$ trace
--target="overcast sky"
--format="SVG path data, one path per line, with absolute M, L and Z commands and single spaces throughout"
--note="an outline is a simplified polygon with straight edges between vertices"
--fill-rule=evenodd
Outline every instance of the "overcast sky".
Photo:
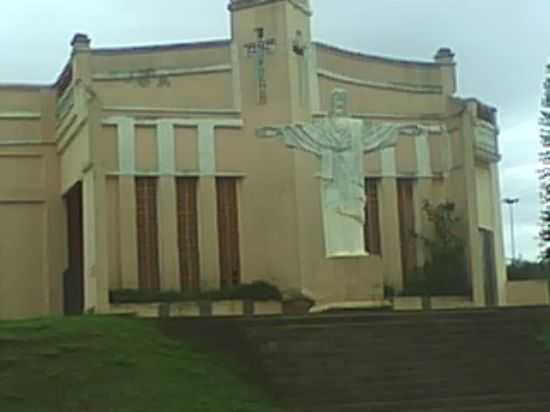
M 538 117 L 545 63 L 550 54 L 550 0 L 504 1 L 500 0 L 311 0 L 314 9 L 313 28 L 315 39 L 368 53 L 397 57 L 430 60 L 439 47 L 448 46 L 455 50 L 459 74 L 459 95 L 464 97 L 475 96 L 499 109 L 499 119 L 502 132 L 500 139 L 504 159 L 501 165 L 501 177 L 504 196 L 520 197 L 521 201 L 516 210 L 518 251 L 526 258 L 535 258 L 537 254 L 538 184 L 536 176 L 538 144 Z M 0 16 L 0 82 L 52 83 L 63 67 L 69 54 L 69 43 L 74 32 L 86 32 L 92 37 L 94 46 L 106 47 L 188 41 L 229 37 L 229 17 L 226 7 L 228 0 L 19 0 L 3 4 Z M 505 236 L 509 250 L 508 218 L 505 213 Z

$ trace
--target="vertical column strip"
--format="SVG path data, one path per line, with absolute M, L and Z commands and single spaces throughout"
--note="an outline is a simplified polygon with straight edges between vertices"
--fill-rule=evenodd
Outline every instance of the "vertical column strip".
M 390 148 L 382 151 L 381 155 L 382 177 L 396 177 L 397 173 L 396 160 L 396 148 Z
M 202 122 L 198 124 L 198 140 L 199 169 L 202 176 L 215 176 L 216 170 L 215 140 L 215 127 L 213 122 Z
M 424 132 L 415 139 L 415 146 L 417 162 L 417 175 L 421 177 L 428 177 L 432 175 L 431 155 L 430 150 L 430 146 L 428 136 L 428 132 Z
M 119 169 L 122 174 L 134 174 L 136 169 L 135 150 L 135 128 L 134 119 L 125 117 L 117 119 L 118 131 L 118 147 Z
M 180 279 L 178 244 L 177 196 L 176 191 L 176 182 L 174 176 L 160 176 L 158 184 L 158 230 L 158 234 L 160 274 L 160 285 L 162 290 L 171 291 L 175 290 L 179 291 L 182 287 Z
M 175 132 L 173 123 L 169 121 L 160 120 L 157 126 L 158 162 L 160 175 L 165 175 L 174 176 L 176 169 L 175 150 Z

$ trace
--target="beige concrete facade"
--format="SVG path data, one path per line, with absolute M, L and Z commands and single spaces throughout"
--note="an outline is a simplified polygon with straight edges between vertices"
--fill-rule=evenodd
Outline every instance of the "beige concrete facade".
M 237 177 L 241 283 L 264 279 L 287 291 L 300 291 L 314 297 L 318 303 L 383 301 L 384 285 L 403 288 L 398 211 L 397 180 L 413 180 L 416 231 L 429 236 L 431 228 L 420 210 L 423 200 L 455 202 L 462 221 L 474 305 L 485 306 L 489 288 L 494 289 L 494 303 L 505 304 L 506 286 L 499 190 L 497 129 L 494 111 L 476 100 L 456 98 L 456 64 L 450 51 L 442 48 L 432 62 L 403 61 L 366 55 L 314 42 L 310 33 L 311 6 L 304 0 L 233 0 L 229 7 L 233 33 L 230 40 L 151 47 L 108 49 L 93 48 L 85 35 L 74 36 L 72 57 L 54 86 L 0 85 L 0 169 L 5 173 L 0 185 L 0 220 L 5 233 L 0 238 L 0 318 L 29 317 L 63 312 L 63 273 L 68 264 L 67 213 L 62 197 L 80 181 L 82 190 L 84 309 L 108 311 L 108 290 L 138 288 L 138 252 L 136 220 L 136 177 L 157 177 L 160 289 L 180 290 L 176 195 L 176 178 L 196 177 L 201 289 L 220 288 L 220 259 L 216 202 L 216 177 Z M 423 137 L 403 136 L 395 148 L 365 156 L 365 177 L 378 179 L 382 256 L 328 259 L 324 247 L 318 158 L 289 149 L 279 142 L 255 137 L 258 127 L 306 121 L 327 116 L 331 92 L 337 87 L 349 92 L 352 117 L 369 121 L 408 122 L 444 126 L 446 133 L 432 133 Z M 487 282 L 480 228 L 492 238 L 493 281 Z M 258 71 L 258 31 L 261 27 L 267 44 L 262 78 Z M 420 240 L 416 246 L 417 261 L 422 264 L 427 257 Z

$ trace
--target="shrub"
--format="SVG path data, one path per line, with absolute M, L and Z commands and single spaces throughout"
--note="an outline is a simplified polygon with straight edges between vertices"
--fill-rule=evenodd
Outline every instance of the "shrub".
M 455 204 L 448 202 L 433 206 L 429 201 L 425 201 L 423 209 L 429 220 L 434 226 L 435 235 L 433 239 L 429 239 L 420 235 L 415 236 L 421 238 L 426 245 L 429 252 L 429 260 L 425 265 L 409 275 L 406 287 L 402 294 L 406 296 L 465 295 L 472 293 L 467 283 L 467 272 L 464 242 L 456 233 L 456 227 L 460 220 L 455 215 Z
M 248 284 L 243 284 L 235 287 L 214 291 L 201 292 L 197 291 L 184 292 L 170 291 L 137 290 L 131 289 L 112 290 L 109 294 L 111 303 L 170 303 L 192 301 L 240 300 L 251 300 L 262 301 L 273 300 L 282 301 L 282 295 L 278 288 L 266 282 L 259 281 Z
M 515 260 L 507 266 L 508 279 L 512 281 L 531 280 L 537 280 L 541 279 L 550 280 L 550 262 L 532 262 L 524 260 Z

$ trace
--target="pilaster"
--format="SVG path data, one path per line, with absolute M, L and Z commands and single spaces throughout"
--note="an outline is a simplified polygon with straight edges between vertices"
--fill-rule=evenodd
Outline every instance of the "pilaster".
M 404 287 L 403 270 L 400 249 L 399 215 L 398 204 L 396 158 L 396 151 L 394 147 L 381 152 L 381 165 L 383 178 L 381 179 L 380 186 L 379 204 L 381 229 L 381 244 L 383 260 L 384 278 L 386 284 L 390 285 L 399 291 Z
M 398 197 L 397 190 L 397 182 L 395 178 L 382 178 L 380 184 L 381 193 L 380 194 L 379 207 L 381 218 L 381 242 L 385 283 L 399 290 L 403 289 L 404 285 L 402 261 L 401 262 L 399 223 Z
M 160 282 L 161 290 L 170 291 L 177 291 L 181 290 L 181 286 L 179 270 L 178 237 L 177 206 L 177 202 L 175 178 L 172 176 L 160 176 L 158 184 L 158 210 L 159 228 L 158 232 L 159 238 L 159 261 L 161 277 Z
M 90 169 L 84 172 L 83 183 L 83 214 L 84 260 L 85 264 L 84 271 L 84 306 L 85 310 L 93 310 L 99 313 L 109 311 L 109 293 L 107 240 L 106 185 L 105 174 L 100 170 Z
M 201 272 L 200 286 L 202 290 L 218 290 L 220 287 L 220 275 L 219 258 L 218 239 L 217 206 L 216 179 L 214 176 L 203 176 L 199 179 L 198 186 L 198 207 L 200 264 Z

